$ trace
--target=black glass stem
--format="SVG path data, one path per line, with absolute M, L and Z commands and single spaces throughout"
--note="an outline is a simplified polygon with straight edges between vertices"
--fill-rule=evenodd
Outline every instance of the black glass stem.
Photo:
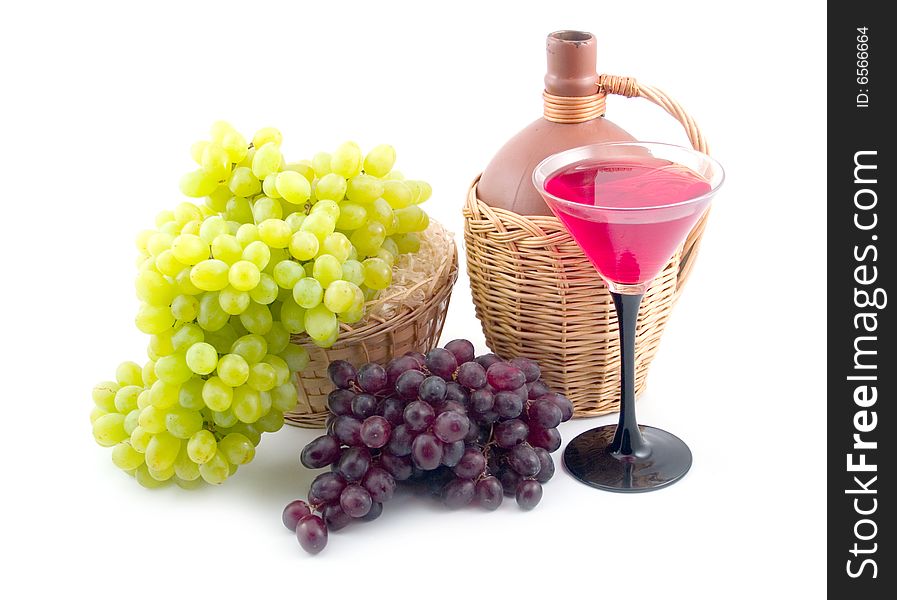
M 611 293 L 618 315 L 621 367 L 621 389 L 619 424 L 599 427 L 586 431 L 570 441 L 564 452 L 564 464 L 575 478 L 593 487 L 615 492 L 641 492 L 661 489 L 681 479 L 692 465 L 692 455 L 687 445 L 674 435 L 657 428 L 638 424 L 635 409 L 635 348 L 637 317 L 643 294 L 629 294 Z

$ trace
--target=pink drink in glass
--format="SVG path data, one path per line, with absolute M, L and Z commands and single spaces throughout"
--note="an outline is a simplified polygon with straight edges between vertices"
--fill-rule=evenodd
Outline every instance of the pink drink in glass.
M 709 205 L 710 200 L 686 202 L 707 195 L 712 186 L 705 178 L 684 166 L 658 158 L 634 155 L 630 157 L 583 160 L 550 174 L 544 184 L 545 191 L 562 201 L 549 204 L 598 271 L 605 279 L 618 284 L 633 285 L 648 283 L 659 274 Z

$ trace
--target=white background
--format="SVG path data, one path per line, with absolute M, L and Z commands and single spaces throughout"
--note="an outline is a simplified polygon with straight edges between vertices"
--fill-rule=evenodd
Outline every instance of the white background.
M 0 238 L 3 493 L 0 513 L 5 597 L 94 592 L 92 597 L 325 597 L 583 597 L 625 593 L 680 598 L 822 597 L 824 583 L 824 274 L 825 14 L 818 2 L 754 2 L 748 7 L 709 2 L 490 2 L 303 2 L 22 2 L 5 8 L 0 28 L 2 222 Z M 177 180 L 191 165 L 188 149 L 216 119 L 226 118 L 248 135 L 263 125 L 282 129 L 286 156 L 297 160 L 352 138 L 367 148 L 384 141 L 396 146 L 404 173 L 431 181 L 435 192 L 426 210 L 461 235 L 461 208 L 468 184 L 505 140 L 540 114 L 545 34 L 560 28 L 588 29 L 598 34 L 599 71 L 636 76 L 671 93 L 697 118 L 727 172 L 691 281 L 670 322 L 639 407 L 640 421 L 674 431 L 691 445 L 696 463 L 686 479 L 662 492 L 632 496 L 602 493 L 578 484 L 560 470 L 536 510 L 525 514 L 508 501 L 498 512 L 448 511 L 428 500 L 396 498 L 378 521 L 335 533 L 321 556 L 308 557 L 279 522 L 282 505 L 304 494 L 313 474 L 298 467 L 298 450 L 317 433 L 288 427 L 264 439 L 254 462 L 222 487 L 188 494 L 176 488 L 148 492 L 116 469 L 89 433 L 90 389 L 123 359 L 142 360 L 147 339 L 134 328 L 134 235 L 152 223 L 155 213 L 180 203 Z M 676 123 L 645 101 L 613 98 L 607 114 L 639 138 L 687 143 Z M 464 335 L 485 349 L 464 276 L 455 290 L 443 341 Z M 612 417 L 566 423 L 565 440 Z

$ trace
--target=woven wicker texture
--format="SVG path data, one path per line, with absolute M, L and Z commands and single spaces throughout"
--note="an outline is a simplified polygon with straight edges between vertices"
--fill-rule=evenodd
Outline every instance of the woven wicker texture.
M 524 216 L 507 210 L 491 208 L 477 198 L 474 180 L 464 208 L 465 223 L 464 236 L 472 296 L 489 347 L 500 356 L 525 356 L 539 361 L 545 379 L 553 389 L 565 394 L 574 404 L 577 416 L 595 416 L 619 410 L 619 350 L 616 312 L 606 286 L 574 240 L 554 216 Z M 706 219 L 706 214 L 645 294 L 639 314 L 636 344 L 636 393 L 643 391 L 649 364 L 656 353 L 665 324 L 693 264 Z M 596 95 L 574 102 L 546 96 L 546 119 L 572 123 L 592 118 L 598 104 L 603 110 L 605 93 L 644 98 L 660 106 L 682 123 L 694 148 L 707 153 L 707 144 L 694 121 L 680 105 L 655 88 L 638 84 L 633 78 L 601 75 Z
M 327 367 L 333 360 L 346 360 L 356 366 L 369 362 L 385 363 L 394 356 L 398 356 L 410 351 L 426 352 L 436 346 L 442 331 L 448 309 L 452 287 L 457 279 L 458 269 L 458 255 L 454 242 L 439 224 L 431 220 L 431 230 L 425 235 L 431 240 L 437 240 L 444 246 L 433 249 L 429 275 L 414 281 L 412 285 L 392 286 L 367 306 L 368 317 L 355 325 L 341 324 L 340 338 L 331 348 L 323 349 L 315 346 L 306 335 L 293 336 L 292 341 L 306 348 L 310 356 L 309 366 L 297 376 L 299 399 L 297 409 L 285 415 L 286 423 L 309 428 L 320 428 L 324 426 L 327 394 L 335 388 L 327 376 Z M 415 256 L 401 256 L 397 268 L 401 268 L 403 261 L 414 261 Z

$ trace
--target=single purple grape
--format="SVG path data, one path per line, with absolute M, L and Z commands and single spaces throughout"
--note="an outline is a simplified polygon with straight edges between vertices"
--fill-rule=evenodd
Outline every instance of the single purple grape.
M 300 455 L 300 462 L 306 467 L 310 469 L 316 469 L 324 467 L 331 464 L 340 457 L 340 444 L 338 440 L 330 435 L 323 435 L 313 440 L 304 447 Z
M 333 432 L 342 444 L 350 446 L 362 446 L 361 436 L 360 438 L 361 421 L 353 417 L 347 416 L 341 416 L 336 418 L 333 424 Z
M 382 448 L 389 442 L 392 431 L 392 425 L 382 416 L 374 415 L 367 418 L 362 424 L 360 431 L 360 436 L 363 443 L 369 448 Z
M 484 369 L 488 370 L 493 364 L 504 362 L 501 358 L 494 354 L 490 353 L 476 357 L 475 362 L 481 365 Z
M 447 507 L 452 508 L 460 508 L 470 504 L 474 498 L 476 489 L 476 485 L 473 480 L 455 478 L 446 485 L 443 489 L 443 498 Z
M 433 432 L 443 443 L 451 443 L 463 440 L 469 431 L 470 423 L 467 417 L 454 411 L 450 411 L 439 414 L 433 422 Z
M 482 388 L 487 384 L 486 371 L 483 366 L 475 362 L 465 362 L 459 366 L 456 377 L 459 384 L 471 390 L 477 390 Z
M 372 521 L 376 519 L 382 514 L 383 508 L 383 504 L 377 501 L 373 502 L 369 511 L 365 516 L 360 519 L 363 521 L 368 522 Z
M 512 448 L 526 439 L 529 433 L 529 429 L 525 423 L 518 418 L 498 423 L 493 427 L 493 437 L 498 445 L 504 448 Z
M 546 429 L 558 427 L 562 419 L 562 413 L 559 407 L 552 402 L 545 400 L 537 400 L 530 405 L 527 411 L 527 419 L 530 424 Z
M 543 491 L 540 483 L 531 479 L 523 479 L 518 485 L 516 489 L 516 500 L 521 509 L 529 510 L 535 507 L 541 500 Z
M 329 393 L 327 403 L 330 413 L 337 416 L 348 415 L 352 415 L 351 403 L 356 394 L 351 390 L 338 388 Z
M 311 514 L 310 508 L 306 502 L 302 500 L 295 500 L 286 505 L 282 514 L 282 521 L 286 528 L 294 532 L 298 523 L 301 518 Z
M 540 368 L 537 362 L 527 358 L 521 357 L 510 359 L 509 363 L 523 372 L 527 383 L 531 383 L 537 381 L 541 376 Z
M 528 399 L 535 399 L 543 395 L 550 393 L 550 388 L 543 381 L 539 380 L 531 383 L 526 384 L 528 391 Z
M 496 477 L 492 476 L 487 476 L 476 483 L 475 493 L 477 501 L 480 506 L 489 510 L 495 510 L 501 505 L 503 498 L 503 492 L 502 485 Z
M 381 453 L 379 458 L 380 464 L 385 470 L 391 474 L 396 481 L 404 481 L 411 477 L 413 470 L 412 462 L 409 456 L 403 456 L 399 457 L 389 453 Z
M 395 387 L 395 383 L 402 374 L 410 370 L 420 370 L 420 366 L 416 359 L 410 356 L 401 356 L 393 359 L 386 365 L 387 379 L 388 387 Z
M 334 503 L 328 504 L 324 509 L 322 515 L 327 528 L 331 531 L 337 531 L 344 528 L 351 523 L 352 518 L 344 512 L 339 503 L 339 498 L 337 498 Z
M 536 447 L 534 450 L 538 457 L 540 462 L 540 469 L 535 478 L 539 483 L 544 484 L 548 482 L 553 476 L 555 472 L 555 466 L 552 458 L 549 452 L 545 448 Z
M 469 395 L 463 386 L 453 381 L 446 384 L 446 389 L 445 402 L 455 402 L 463 406 L 467 406 L 469 399 Z
M 440 348 L 435 348 L 426 355 L 426 365 L 428 369 L 432 374 L 440 377 L 446 381 L 451 381 L 458 367 L 458 363 L 454 355 L 450 351 Z
M 442 458 L 442 445 L 434 435 L 427 433 L 423 433 L 416 436 L 412 444 L 412 450 L 411 455 L 413 463 L 422 470 L 427 471 L 435 469 L 440 465 Z
M 411 370 L 401 374 L 398 378 L 395 385 L 395 389 L 399 396 L 407 400 L 413 400 L 418 398 L 419 394 L 419 389 L 422 383 L 427 377 L 423 372 L 415 370 Z
M 425 401 L 417 400 L 409 403 L 405 408 L 403 416 L 406 427 L 413 432 L 420 432 L 426 429 L 435 420 L 435 412 L 431 405 Z
M 312 554 L 317 554 L 326 546 L 327 540 L 327 528 L 323 520 L 318 515 L 307 515 L 300 519 L 295 530 L 298 541 L 303 549 Z
M 353 415 L 358 419 L 363 420 L 375 413 L 377 405 L 377 399 L 372 395 L 368 393 L 361 393 L 356 395 L 351 404 Z
M 373 501 L 381 503 L 389 501 L 393 496 L 396 486 L 396 480 L 388 471 L 381 467 L 372 467 L 368 471 L 363 481 L 362 485 L 369 493 Z
M 494 398 L 492 393 L 486 389 L 475 389 L 470 395 L 469 403 L 472 410 L 481 413 L 491 410 L 494 404 Z
M 533 477 L 537 475 L 541 467 L 541 463 L 539 458 L 533 448 L 525 444 L 519 444 L 512 449 L 508 455 L 508 465 L 523 477 Z
M 457 402 L 453 401 L 445 401 L 440 407 L 438 413 L 441 414 L 445 412 L 452 412 L 457 413 L 462 415 L 466 415 L 467 411 L 465 407 L 461 404 Z
M 420 385 L 418 392 L 420 399 L 431 404 L 438 404 L 445 400 L 446 392 L 446 382 L 440 377 L 434 375 L 426 378 Z
M 323 504 L 332 503 L 338 501 L 340 494 L 347 484 L 346 480 L 338 473 L 329 472 L 319 474 L 313 481 L 309 489 L 309 499 L 314 504 Z
M 357 381 L 359 387 L 367 393 L 374 394 L 386 388 L 388 380 L 387 373 L 384 367 L 375 363 L 367 363 L 358 370 Z
M 523 408 L 523 402 L 514 392 L 502 391 L 494 395 L 494 409 L 501 418 L 510 419 L 520 416 Z
M 406 403 L 402 399 L 394 397 L 389 397 L 384 400 L 380 411 L 385 419 L 393 425 L 399 425 L 403 423 L 403 414 Z
M 465 450 L 465 443 L 463 439 L 452 443 L 443 443 L 443 452 L 442 465 L 448 467 L 453 467 L 458 464 Z
M 497 477 L 501 484 L 503 489 L 503 494 L 509 496 L 514 496 L 521 479 L 520 475 L 516 473 L 513 469 L 507 468 L 498 470 Z
M 486 467 L 486 459 L 481 449 L 474 447 L 468 447 L 465 450 L 459 462 L 452 470 L 457 477 L 464 479 L 475 479 L 483 473 Z
M 393 428 L 389 441 L 387 445 L 387 450 L 392 454 L 398 457 L 404 457 L 410 455 L 411 451 L 411 445 L 415 435 L 404 423 Z
M 494 388 L 499 391 L 511 391 L 525 385 L 525 377 L 522 371 L 508 363 L 500 362 L 494 364 L 487 369 L 487 382 Z
M 543 448 L 550 452 L 556 451 L 561 446 L 561 438 L 559 433 L 556 428 L 547 429 L 536 427 L 531 427 L 526 440 L 533 446 Z
M 562 416 L 562 421 L 565 422 L 572 418 L 574 412 L 574 408 L 570 400 L 561 394 L 553 393 L 549 393 L 538 398 L 538 400 L 546 400 L 552 402 L 561 410 Z
M 365 516 L 370 510 L 372 503 L 372 499 L 370 494 L 363 486 L 356 484 L 350 484 L 345 488 L 341 494 L 339 504 L 343 511 L 349 516 L 353 518 L 360 518 Z
M 338 471 L 348 482 L 358 481 L 362 479 L 368 470 L 371 464 L 371 456 L 367 448 L 361 447 L 351 447 L 344 451 L 338 463 Z
M 473 344 L 469 341 L 465 339 L 458 339 L 448 342 L 444 347 L 445 349 L 453 354 L 458 365 L 469 362 L 474 360 L 475 354 L 475 349 Z
M 329 378 L 336 387 L 343 389 L 350 389 L 357 376 L 357 372 L 354 366 L 350 363 L 344 360 L 337 360 L 330 363 L 327 370 Z
M 410 357 L 414 359 L 418 364 L 418 368 L 423 369 L 426 364 L 426 359 L 425 355 L 419 352 L 414 351 L 406 352 L 404 356 Z
M 516 395 L 520 400 L 522 404 L 526 403 L 528 399 L 528 388 L 524 385 L 510 392 Z

